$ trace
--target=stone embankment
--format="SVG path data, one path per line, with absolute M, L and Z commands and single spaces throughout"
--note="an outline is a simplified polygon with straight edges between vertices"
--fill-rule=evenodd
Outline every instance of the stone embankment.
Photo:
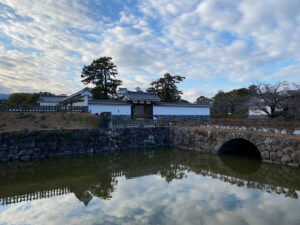
M 255 145 L 260 154 L 263 161 L 293 166 L 300 166 L 300 139 L 298 135 L 291 135 L 273 134 L 244 130 L 227 130 L 207 128 L 183 127 L 166 127 L 138 128 L 133 127 L 129 128 L 99 129 L 75 130 L 34 131 L 32 132 L 22 132 L 0 133 L 0 161 L 30 160 L 36 158 L 58 157 L 62 156 L 111 151 L 118 151 L 130 149 L 171 146 L 203 152 L 218 153 L 219 149 L 226 143 L 235 139 L 243 139 L 250 142 Z
M 46 131 L 20 132 L 4 133 L 0 134 L 0 161 L 30 160 L 36 158 L 43 158 L 56 157 L 70 155 L 77 155 L 81 154 L 123 150 L 130 149 L 167 146 L 169 145 L 169 128 L 165 127 L 156 127 L 154 128 L 119 128 L 111 130 L 100 129 L 78 130 L 62 130 Z
M 259 152 L 263 161 L 299 167 L 300 165 L 300 141 L 298 136 L 290 135 L 268 134 L 259 133 L 259 132 L 250 131 L 222 130 L 218 129 L 183 127 L 172 127 L 170 130 L 170 145 L 182 148 L 203 152 L 218 153 L 219 149 L 228 141 L 236 139 L 244 139 L 254 144 Z

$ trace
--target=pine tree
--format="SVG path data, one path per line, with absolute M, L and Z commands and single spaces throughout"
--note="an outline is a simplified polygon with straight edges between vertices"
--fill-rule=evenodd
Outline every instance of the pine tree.
M 113 59 L 110 57 L 106 57 L 106 56 L 95 60 L 89 65 L 84 67 L 82 71 L 81 77 L 84 84 L 84 85 L 91 84 L 95 86 L 92 89 L 93 97 L 96 99 L 108 99 L 116 96 L 117 92 L 117 87 L 121 85 L 122 81 L 115 78 L 117 74 L 117 67 L 111 60 Z
M 179 91 L 176 85 L 178 83 L 184 80 L 186 78 L 185 77 L 177 75 L 172 75 L 169 73 L 165 73 L 163 77 L 151 83 L 151 87 L 147 89 L 147 92 L 152 92 L 157 93 L 161 100 L 161 101 L 168 102 L 178 102 L 182 99 L 181 98 L 182 91 Z

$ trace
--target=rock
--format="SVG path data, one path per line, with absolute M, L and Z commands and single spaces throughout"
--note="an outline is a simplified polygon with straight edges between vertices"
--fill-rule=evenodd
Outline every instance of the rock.
M 281 159 L 281 162 L 286 163 L 290 162 L 291 160 L 291 159 L 288 155 L 284 155 Z
M 261 153 L 262 158 L 267 160 L 268 158 L 269 160 L 269 152 L 267 151 L 265 151 Z
M 267 151 L 272 151 L 272 148 L 270 144 L 267 144 L 265 147 Z
M 280 146 L 274 146 L 272 147 L 273 151 L 277 151 L 276 152 L 282 149 Z
M 282 157 L 283 156 L 283 152 L 282 151 L 278 151 L 277 154 L 278 157 Z
M 299 164 L 294 162 L 292 163 L 288 163 L 289 166 L 295 167 L 299 167 Z
M 289 154 L 290 152 L 294 152 L 294 148 L 290 146 L 288 147 L 287 147 L 282 150 L 284 153 L 285 154 Z
M 270 158 L 273 162 L 275 160 L 277 156 L 276 152 L 270 152 Z
M 300 151 L 296 151 L 292 153 L 291 156 L 292 160 L 295 162 L 299 162 L 300 164 Z

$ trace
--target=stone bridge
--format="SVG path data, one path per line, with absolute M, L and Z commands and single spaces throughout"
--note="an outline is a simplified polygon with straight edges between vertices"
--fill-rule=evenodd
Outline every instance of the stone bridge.
M 274 134 L 251 131 L 213 129 L 209 128 L 181 127 L 170 127 L 170 145 L 176 147 L 199 151 L 202 152 L 208 152 L 218 154 L 225 154 L 230 153 L 242 155 L 242 154 L 261 158 L 263 161 L 299 167 L 300 163 L 300 137 L 297 135 L 290 135 Z

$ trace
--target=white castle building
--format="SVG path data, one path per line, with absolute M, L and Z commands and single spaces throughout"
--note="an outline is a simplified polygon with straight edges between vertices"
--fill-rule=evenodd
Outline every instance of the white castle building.
M 173 102 L 161 102 L 157 94 L 153 93 L 128 91 L 126 88 L 120 88 L 118 92 L 119 96 L 122 97 L 122 101 L 114 100 L 94 100 L 92 94 L 88 88 L 85 88 L 69 96 L 41 96 L 39 100 L 39 104 L 44 106 L 49 105 L 57 105 L 61 104 L 65 105 L 82 106 L 87 106 L 90 113 L 97 114 L 104 112 L 111 112 L 114 119 L 135 119 L 140 118 L 149 119 L 155 116 L 163 119 L 170 120 L 193 121 L 206 121 L 210 119 L 210 112 L 211 104 L 197 104 Z

